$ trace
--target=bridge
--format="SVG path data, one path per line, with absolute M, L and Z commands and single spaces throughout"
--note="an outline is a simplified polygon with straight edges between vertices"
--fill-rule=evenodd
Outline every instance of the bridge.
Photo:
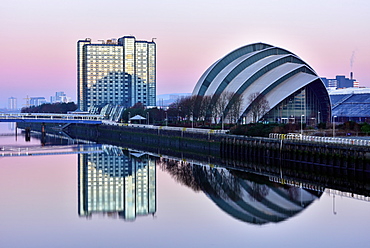
M 103 120 L 103 115 L 77 114 L 65 114 L 43 113 L 0 113 L 0 122 L 21 122 L 44 123 L 60 123 L 69 124 L 73 123 L 90 124 L 101 124 Z

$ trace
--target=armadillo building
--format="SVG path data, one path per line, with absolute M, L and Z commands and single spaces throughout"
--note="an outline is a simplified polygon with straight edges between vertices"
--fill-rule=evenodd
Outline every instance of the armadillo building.
M 239 122 L 246 123 L 252 122 L 251 112 L 254 105 L 262 98 L 268 103 L 267 109 L 257 120 L 262 121 L 285 123 L 298 123 L 303 122 L 312 125 L 322 122 L 330 122 L 331 110 L 329 96 L 324 84 L 320 78 L 312 68 L 300 58 L 296 55 L 284 49 L 263 43 L 255 43 L 238 48 L 217 61 L 206 70 L 197 83 L 193 91 L 193 95 L 206 96 L 211 96 L 213 104 L 225 92 L 232 95 L 228 104 L 224 109 L 224 115 L 226 117 L 234 98 L 241 96 L 241 106 L 239 114 Z M 255 99 L 251 98 L 252 94 L 259 95 Z

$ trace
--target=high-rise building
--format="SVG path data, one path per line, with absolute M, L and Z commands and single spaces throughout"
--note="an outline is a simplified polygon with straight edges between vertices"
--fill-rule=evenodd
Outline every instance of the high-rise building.
M 8 98 L 8 109 L 11 110 L 16 110 L 17 108 L 17 98 L 13 97 L 9 97 L 11 98 Z
M 156 45 L 154 41 L 138 41 L 132 36 L 125 36 L 121 38 L 104 41 L 97 44 L 93 44 L 90 39 L 80 40 L 77 43 L 78 99 L 78 106 L 80 110 L 86 111 L 93 106 L 107 104 L 119 105 L 127 107 L 133 106 L 137 103 L 141 103 L 145 106 L 155 106 L 156 102 Z
M 30 100 L 30 106 L 39 106 L 46 103 L 47 102 L 45 98 L 46 97 L 31 97 Z
M 71 97 L 69 97 L 62 91 L 58 92 L 55 92 L 55 96 L 51 96 L 50 98 L 50 102 L 53 103 L 58 103 L 56 102 L 65 103 L 71 102 Z
M 338 89 L 344 88 L 355 87 L 359 87 L 359 83 L 354 79 L 352 78 L 353 76 L 352 72 L 351 74 L 351 78 L 346 78 L 346 77 L 342 75 L 338 75 L 334 78 L 336 79 L 330 79 L 324 78 L 326 77 L 321 78 L 324 83 L 326 87 L 335 88 L 340 88 Z

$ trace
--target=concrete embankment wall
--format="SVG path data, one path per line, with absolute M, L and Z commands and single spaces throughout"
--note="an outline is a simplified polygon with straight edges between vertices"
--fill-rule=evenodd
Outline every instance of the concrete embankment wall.
M 370 148 L 367 146 L 359 146 L 327 143 L 309 142 L 294 140 L 282 140 L 258 138 L 259 139 L 238 137 L 222 137 L 220 150 L 221 157 L 227 160 L 231 159 L 235 161 L 250 162 L 254 162 L 267 165 L 282 166 L 289 168 L 301 169 L 303 172 L 309 170 L 325 170 L 329 173 L 335 173 L 339 170 L 343 170 L 347 171 L 349 175 L 353 172 L 370 172 Z
M 330 173 L 345 173 L 349 176 L 354 173 L 363 172 L 370 172 L 370 150 L 368 146 L 360 146 L 313 142 L 294 140 L 283 140 L 255 137 L 248 137 L 228 135 L 204 133 L 198 133 L 176 130 L 155 129 L 139 127 L 104 125 L 95 125 L 71 124 L 64 131 L 68 133 L 72 138 L 85 139 L 97 142 L 146 150 L 160 154 L 168 150 L 173 154 L 178 153 L 179 158 L 184 153 L 191 153 L 200 156 L 211 156 L 218 157 L 225 161 L 230 161 L 242 168 L 244 164 L 252 164 L 266 165 L 278 168 L 283 167 L 288 169 L 292 168 L 303 173 L 308 170 L 313 171 L 320 171 Z M 41 124 L 32 124 L 31 130 L 41 131 Z M 46 124 L 45 131 L 54 129 Z M 30 126 L 28 123 L 23 126 Z
M 209 164 L 213 164 L 231 169 L 266 175 L 283 180 L 289 180 L 293 183 L 297 180 L 301 182 L 314 182 L 324 188 L 328 187 L 345 191 L 351 188 L 355 193 L 367 195 L 370 177 L 369 147 L 332 144 L 314 143 L 289 140 L 282 140 L 263 138 L 257 138 L 227 135 L 207 134 L 192 134 L 185 132 L 169 130 L 152 130 L 140 128 L 99 125 L 95 126 L 74 124 L 65 129 L 71 137 L 136 149 L 149 152 L 182 158 L 188 160 L 195 159 Z M 20 128 L 30 127 L 34 131 L 42 131 L 41 124 L 20 124 Z M 46 125 L 44 129 L 48 131 L 55 131 L 55 125 Z
M 129 145 L 138 148 L 142 147 L 151 148 L 171 149 L 173 151 L 186 152 L 190 152 L 207 155 L 215 156 L 219 156 L 221 138 L 219 135 L 203 133 L 195 133 L 183 131 L 157 129 L 138 127 L 104 125 L 98 125 L 94 126 L 77 124 L 68 126 L 65 131 L 73 138 L 87 139 L 95 141 L 99 143 L 105 143 L 117 145 Z

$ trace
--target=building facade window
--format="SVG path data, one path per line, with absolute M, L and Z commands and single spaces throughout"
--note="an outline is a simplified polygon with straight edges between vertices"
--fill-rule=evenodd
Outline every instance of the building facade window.
M 138 41 L 132 36 L 126 36 L 119 39 L 115 42 L 109 41 L 98 44 L 92 43 L 90 39 L 81 40 L 77 42 L 78 74 L 78 105 L 80 110 L 87 112 L 89 107 L 96 106 L 109 103 L 126 107 L 130 107 L 139 102 L 139 96 L 141 92 L 148 96 L 147 106 L 155 106 L 156 102 L 156 67 L 155 63 L 156 59 L 156 44 L 152 41 Z M 104 95 L 106 97 L 90 97 L 93 95 Z

